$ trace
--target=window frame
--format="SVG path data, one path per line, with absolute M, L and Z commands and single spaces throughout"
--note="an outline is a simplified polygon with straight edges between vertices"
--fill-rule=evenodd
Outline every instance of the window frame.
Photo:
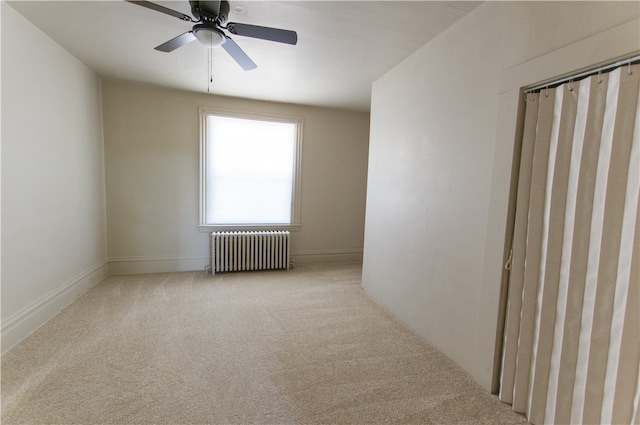
M 301 228 L 300 215 L 301 180 L 302 144 L 303 121 L 302 117 L 272 115 L 252 113 L 206 107 L 199 107 L 199 114 L 199 166 L 199 220 L 198 229 L 203 232 L 210 232 L 220 230 L 240 231 L 245 230 L 284 230 L 297 231 Z M 267 223 L 217 224 L 207 224 L 206 220 L 207 146 L 207 117 L 215 116 L 262 121 L 277 122 L 294 124 L 296 126 L 294 154 L 291 211 L 291 220 L 289 224 L 276 223 L 272 224 Z

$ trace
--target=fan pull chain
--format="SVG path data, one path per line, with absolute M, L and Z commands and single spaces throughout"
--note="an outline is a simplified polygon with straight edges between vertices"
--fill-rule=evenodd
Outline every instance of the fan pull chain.
M 208 71 L 208 84 L 207 91 L 210 92 L 210 88 L 212 83 L 213 83 L 212 72 L 212 49 L 207 49 L 208 51 L 208 67 L 207 65 Z

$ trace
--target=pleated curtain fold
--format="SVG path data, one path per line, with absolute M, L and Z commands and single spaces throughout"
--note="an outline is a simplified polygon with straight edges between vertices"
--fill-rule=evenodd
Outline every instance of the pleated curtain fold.
M 513 405 L 515 411 L 525 413 L 532 423 L 583 424 L 638 424 L 640 389 L 640 218 L 639 211 L 640 173 L 640 65 L 620 67 L 610 72 L 527 95 L 523 140 L 518 184 L 502 365 L 500 399 Z

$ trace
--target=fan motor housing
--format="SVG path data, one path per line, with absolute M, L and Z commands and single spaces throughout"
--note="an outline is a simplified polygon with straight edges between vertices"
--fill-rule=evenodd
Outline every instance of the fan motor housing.
M 229 2 L 224 0 L 220 1 L 205 1 L 189 0 L 191 7 L 192 15 L 199 21 L 207 21 L 216 22 L 222 26 L 227 21 L 230 8 Z

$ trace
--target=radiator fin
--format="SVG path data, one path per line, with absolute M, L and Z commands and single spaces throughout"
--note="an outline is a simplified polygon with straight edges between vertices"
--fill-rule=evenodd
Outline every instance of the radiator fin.
M 212 232 L 211 237 L 211 269 L 213 274 L 220 272 L 262 270 L 284 269 L 289 270 L 290 258 L 290 231 L 238 231 L 236 232 Z

